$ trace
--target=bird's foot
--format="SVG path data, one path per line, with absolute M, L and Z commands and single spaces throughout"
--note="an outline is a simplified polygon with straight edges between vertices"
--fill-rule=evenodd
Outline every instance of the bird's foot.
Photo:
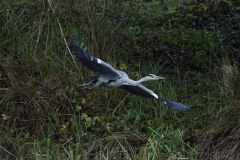
M 81 88 L 90 90 L 96 87 L 98 86 L 96 86 L 90 87 L 89 84 L 78 84 L 77 87 L 81 87 Z
M 77 87 L 84 87 L 88 86 L 93 82 L 88 82 L 90 83 L 78 84 Z
M 86 89 L 91 90 L 92 88 L 88 86 L 84 87 L 81 88 Z

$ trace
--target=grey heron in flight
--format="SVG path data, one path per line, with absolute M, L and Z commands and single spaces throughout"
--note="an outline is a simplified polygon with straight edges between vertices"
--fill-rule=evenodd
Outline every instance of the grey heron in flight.
M 155 98 L 161 101 L 168 106 L 179 111 L 184 111 L 190 108 L 190 106 L 186 106 L 180 103 L 173 102 L 159 96 L 149 89 L 143 86 L 141 83 L 145 81 L 166 79 L 163 77 L 157 76 L 153 74 L 150 74 L 145 77 L 144 77 L 137 81 L 130 79 L 126 73 L 122 71 L 117 70 L 110 65 L 99 59 L 88 54 L 86 51 L 87 48 L 83 49 L 83 42 L 80 47 L 75 43 L 72 41 L 70 41 L 70 45 L 74 52 L 77 58 L 82 64 L 83 65 L 89 69 L 95 72 L 98 72 L 98 75 L 89 77 L 89 83 L 86 83 L 80 86 L 85 87 L 93 83 L 94 85 L 91 89 L 95 87 L 99 87 L 105 90 L 110 90 L 116 87 L 120 87 L 120 88 L 129 92 L 136 95 L 148 98 Z

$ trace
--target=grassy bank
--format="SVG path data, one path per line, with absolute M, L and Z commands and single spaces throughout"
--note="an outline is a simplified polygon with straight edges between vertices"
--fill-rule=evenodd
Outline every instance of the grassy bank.
M 239 93 L 240 89 L 239 80 L 239 29 L 237 23 L 240 18 L 239 3 L 233 1 L 198 3 L 183 1 L 153 1 L 149 2 L 141 1 L 93 1 L 78 2 L 44 1 L 33 2 L 17 1 L 1 2 L 0 15 L 0 115 L 0 159 L 187 159 L 237 159 L 239 155 Z M 174 101 L 193 106 L 188 112 L 178 112 L 169 108 L 159 101 L 152 99 L 145 99 L 128 93 L 119 89 L 105 91 L 100 89 L 88 90 L 77 88 L 77 84 L 84 83 L 93 73 L 82 66 L 77 61 L 68 45 L 70 39 L 85 43 L 89 53 L 109 63 L 116 68 L 127 72 L 132 79 L 138 79 L 150 73 L 167 77 L 167 81 L 145 83 L 144 85 L 163 97 Z

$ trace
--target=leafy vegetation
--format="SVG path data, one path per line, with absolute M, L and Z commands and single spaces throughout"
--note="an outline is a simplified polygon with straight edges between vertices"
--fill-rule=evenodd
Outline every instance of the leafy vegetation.
M 0 2 L 0 96 L 0 159 L 172 159 L 239 159 L 239 105 L 240 107 L 239 60 L 240 33 L 239 29 L 240 11 L 240 2 L 231 0 L 217 1 L 192 1 L 188 0 L 176 1 L 165 0 L 161 1 L 134 0 L 128 1 L 91 0 L 78 2 L 72 1 L 11 1 Z M 77 88 L 77 84 L 86 81 L 88 76 L 94 74 L 80 65 L 75 58 L 68 45 L 70 39 L 80 42 L 85 42 L 89 53 L 104 60 L 119 69 L 126 71 L 132 79 L 137 79 L 150 73 L 167 77 L 167 81 L 148 83 L 144 84 L 158 94 L 168 99 L 192 106 L 191 110 L 184 112 L 178 112 L 168 108 L 158 101 L 131 95 L 119 89 L 115 89 L 107 92 L 100 89 L 88 90 Z

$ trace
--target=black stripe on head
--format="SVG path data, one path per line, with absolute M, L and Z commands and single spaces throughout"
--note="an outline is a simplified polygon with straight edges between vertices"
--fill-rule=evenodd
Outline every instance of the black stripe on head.
M 150 74 L 146 76 L 152 77 L 155 76 L 154 74 Z

